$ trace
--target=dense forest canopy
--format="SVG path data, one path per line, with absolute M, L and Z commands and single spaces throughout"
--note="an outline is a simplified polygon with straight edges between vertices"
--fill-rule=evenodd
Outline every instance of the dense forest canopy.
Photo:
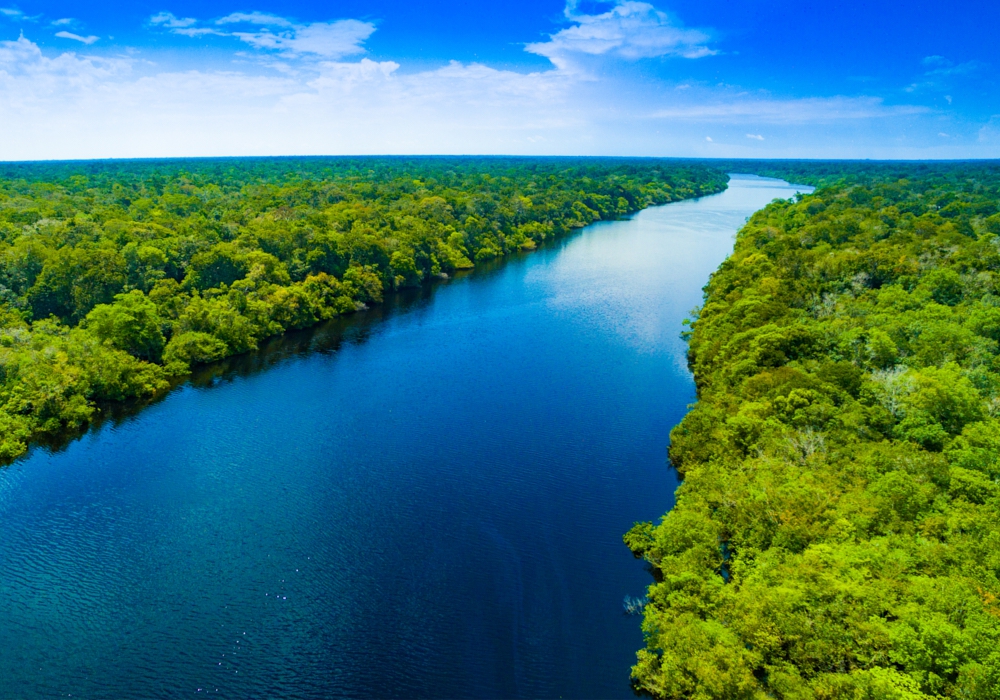
M 290 158 L 0 164 L 0 461 L 21 455 L 33 439 L 87 424 L 103 402 L 153 396 L 167 388 L 167 378 L 184 374 L 194 365 L 253 350 L 261 339 L 379 303 L 387 291 L 421 284 L 539 244 L 598 220 L 620 218 L 644 207 L 721 191 L 727 179 L 721 170 L 693 162 L 632 159 L 388 158 Z
M 657 524 L 636 524 L 625 542 L 651 565 L 656 579 L 649 589 L 644 622 L 647 645 L 632 672 L 637 689 L 664 698 L 910 700 L 936 698 L 994 699 L 1000 697 L 1000 165 L 987 164 L 842 164 L 766 163 L 752 170 L 827 185 L 811 195 L 774 203 L 752 217 L 738 237 L 734 253 L 711 278 L 689 334 L 689 363 L 696 380 L 699 400 L 671 436 L 670 459 L 683 477 L 675 508 Z
M 661 698 L 785 699 L 998 698 L 1000 691 L 1000 167 L 994 163 L 703 162 L 646 159 L 346 158 L 341 159 L 229 159 L 0 165 L 0 460 L 18 457 L 32 441 L 89 423 L 105 402 L 155 396 L 194 365 L 253 350 L 262 339 L 379 303 L 387 292 L 428 282 L 551 240 L 598 220 L 623 217 L 647 206 L 718 192 L 731 172 L 751 172 L 821 186 L 815 194 L 774 203 L 755 215 L 739 235 L 734 253 L 711 278 L 688 337 L 699 400 L 671 436 L 670 460 L 684 477 L 675 508 L 658 524 L 638 523 L 625 540 L 654 570 L 643 622 L 647 643 L 632 672 L 636 688 Z
M 945 186 L 945 182 L 951 182 L 960 188 L 976 183 L 995 182 L 1000 175 L 1000 161 L 898 161 L 788 160 L 714 160 L 706 162 L 727 172 L 751 173 L 761 176 L 781 178 L 793 183 L 812 185 L 817 187 L 838 184 L 859 184 L 868 186 L 905 180 L 911 181 L 918 188 L 934 183 L 935 187 Z M 921 186 L 918 182 L 928 183 Z

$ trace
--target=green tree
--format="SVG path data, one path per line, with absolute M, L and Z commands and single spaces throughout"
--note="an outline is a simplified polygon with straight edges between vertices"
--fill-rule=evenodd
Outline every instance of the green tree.
M 98 305 L 88 313 L 83 325 L 103 341 L 138 358 L 157 363 L 161 358 L 165 342 L 165 338 L 162 329 L 163 322 L 158 313 L 156 305 L 138 290 L 116 295 L 114 303 Z

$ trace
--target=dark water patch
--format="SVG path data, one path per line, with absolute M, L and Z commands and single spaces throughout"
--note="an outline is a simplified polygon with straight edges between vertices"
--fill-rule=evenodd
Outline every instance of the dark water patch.
M 84 435 L 110 427 L 114 428 L 135 417 L 147 408 L 162 401 L 174 391 L 185 386 L 206 388 L 268 370 L 284 362 L 304 355 L 335 353 L 343 343 L 364 343 L 379 324 L 394 316 L 429 303 L 438 288 L 471 277 L 481 281 L 496 273 L 512 260 L 522 260 L 535 252 L 514 252 L 508 257 L 481 262 L 475 269 L 432 280 L 419 287 L 387 292 L 383 303 L 354 314 L 346 315 L 303 329 L 292 330 L 261 340 L 255 350 L 208 364 L 196 365 L 189 374 L 169 379 L 168 389 L 154 396 L 110 402 L 99 402 L 93 418 L 84 425 L 38 436 L 33 441 L 28 454 L 39 448 L 51 454 L 61 452 Z M 562 237 L 543 243 L 539 250 L 554 251 L 565 245 L 569 239 Z M 26 457 L 22 456 L 14 460 L 0 462 L 0 469 Z
M 104 424 L 56 453 L 38 450 L 0 475 L 0 697 L 175 697 L 207 693 L 235 697 L 631 697 L 627 672 L 641 643 L 638 618 L 623 613 L 623 596 L 641 597 L 650 578 L 620 541 L 633 521 L 656 518 L 670 506 L 676 481 L 664 462 L 666 437 L 692 397 L 679 322 L 700 299 L 700 287 L 731 247 L 732 235 L 748 214 L 774 198 L 794 192 L 774 181 L 737 180 L 725 194 L 642 212 L 630 221 L 602 223 L 561 244 L 345 320 L 292 336 L 206 371 L 156 404 Z

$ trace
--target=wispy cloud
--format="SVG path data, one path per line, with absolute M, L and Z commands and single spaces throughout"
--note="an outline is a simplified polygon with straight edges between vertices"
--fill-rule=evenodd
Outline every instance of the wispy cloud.
M 152 25 L 172 29 L 188 28 L 198 23 L 198 20 L 194 18 L 178 18 L 170 12 L 162 11 L 150 17 L 149 22 Z
M 100 37 L 92 35 L 86 37 L 66 31 L 60 31 L 55 34 L 56 37 L 61 38 L 68 39 L 80 42 L 86 45 L 89 45 L 94 43 L 100 39 Z
M 215 36 L 229 36 L 228 34 L 209 27 L 178 27 L 171 30 L 174 34 L 190 37 L 197 37 L 214 35 Z
M 149 24 L 167 29 L 172 33 L 192 37 L 211 35 L 233 37 L 259 50 L 278 52 L 287 57 L 317 57 L 325 59 L 336 59 L 365 52 L 363 42 L 374 33 L 376 28 L 373 23 L 352 19 L 300 24 L 286 18 L 264 12 L 237 12 L 218 19 L 208 25 L 193 18 L 179 18 L 168 12 L 162 12 L 150 18 Z
M 295 26 L 294 23 L 287 19 L 276 15 L 254 11 L 256 12 L 244 13 L 237 12 L 218 19 L 215 23 L 219 25 L 239 23 L 245 23 L 260 26 L 268 26 L 291 27 Z
M 973 60 L 957 64 L 945 57 L 938 55 L 932 55 L 924 58 L 920 63 L 925 69 L 922 77 L 905 88 L 905 92 L 914 93 L 928 90 L 933 91 L 944 91 L 956 78 L 973 76 L 986 66 L 982 62 Z M 950 96 L 945 96 L 950 105 L 951 101 Z
M 986 124 L 981 127 L 978 132 L 978 142 L 983 145 L 1000 146 L 1000 115 L 993 115 Z
M 250 32 L 233 32 L 232 35 L 256 48 L 277 51 L 287 55 L 311 55 L 327 58 L 338 58 L 364 52 L 363 42 L 376 30 L 373 23 L 350 19 L 324 23 L 314 23 L 306 25 L 293 25 L 285 31 L 273 32 L 268 29 Z
M 947 58 L 937 55 L 925 57 L 921 63 L 928 69 L 924 74 L 928 76 L 941 76 L 966 75 L 975 72 L 984 65 L 974 60 L 958 64 L 956 64 Z
M 548 58 L 558 67 L 565 69 L 571 67 L 574 59 L 581 56 L 613 56 L 631 60 L 656 57 L 673 56 L 692 59 L 712 55 L 717 52 L 707 46 L 710 36 L 702 30 L 684 28 L 669 15 L 644 2 L 620 1 L 609 11 L 599 14 L 578 13 L 578 0 L 569 0 L 564 11 L 565 16 L 573 25 L 550 36 L 548 41 L 528 44 L 525 50 Z
M 757 140 L 759 141 L 763 141 L 765 140 L 762 134 L 751 134 L 749 133 L 745 135 L 749 139 Z
M 667 14 L 644 2 L 620 0 L 607 12 L 592 15 L 578 11 L 578 0 L 569 0 L 564 10 L 565 19 L 572 25 L 550 36 L 547 41 L 528 44 L 525 50 L 549 58 L 559 70 L 572 70 L 580 58 L 605 56 L 628 60 L 671 56 L 689 58 L 700 58 L 717 53 L 706 45 L 711 36 L 705 31 L 687 28 Z M 365 52 L 364 43 L 376 30 L 375 23 L 353 19 L 343 19 L 325 22 L 300 23 L 286 17 L 264 12 L 236 12 L 214 20 L 179 18 L 167 10 L 150 17 L 149 24 L 177 34 L 192 37 L 212 35 L 233 37 L 261 51 L 277 52 L 287 57 L 337 59 Z
M 73 26 L 77 24 L 76 20 L 72 18 L 62 18 L 51 21 L 50 25 L 55 27 L 66 26 Z
M 727 95 L 723 97 L 701 94 L 688 103 L 675 105 L 652 112 L 649 117 L 656 119 L 723 122 L 736 123 L 740 122 L 783 124 L 811 124 L 907 116 L 926 113 L 930 109 L 916 105 L 886 105 L 880 97 L 848 97 L 775 99 L 742 94 Z M 757 139 L 758 135 L 748 134 L 748 138 Z

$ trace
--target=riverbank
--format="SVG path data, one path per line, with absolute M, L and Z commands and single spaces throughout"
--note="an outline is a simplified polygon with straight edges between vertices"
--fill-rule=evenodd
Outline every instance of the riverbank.
M 996 418 L 1000 391 L 1000 247 L 1000 171 L 992 164 L 889 165 L 877 177 L 859 166 L 860 175 L 795 202 L 777 202 L 754 215 L 740 233 L 734 252 L 712 276 L 691 333 L 688 357 L 698 388 L 698 401 L 671 434 L 670 460 L 684 478 L 676 503 L 658 525 L 638 523 L 625 540 L 654 570 L 643 626 L 647 641 L 632 672 L 637 689 L 662 698 L 725 697 L 991 698 L 997 696 L 1000 583 L 995 554 L 1000 535 L 1000 424 Z M 893 168 L 913 177 L 896 180 Z
M 108 404 L 156 398 L 193 367 L 254 350 L 262 340 L 380 303 L 385 293 L 414 286 L 559 238 L 594 221 L 619 218 L 651 205 L 717 192 L 726 186 L 724 174 L 699 164 L 621 159 L 371 159 L 237 159 L 6 165 L 0 193 L 0 460 L 10 461 L 24 453 L 30 443 L 83 429 Z
M 722 194 L 646 209 L 626 220 L 597 223 L 559 241 L 449 282 L 388 297 L 382 306 L 274 341 L 276 346 L 228 360 L 198 382 L 181 386 L 155 405 L 91 431 L 57 453 L 39 449 L 0 473 L 0 558 L 8 575 L 0 583 L 0 697 L 117 697 L 122 686 L 137 695 L 177 695 L 208 687 L 230 696 L 446 697 L 632 698 L 628 670 L 642 641 L 638 618 L 623 615 L 622 598 L 642 594 L 649 576 L 620 542 L 632 521 L 655 518 L 670 502 L 678 482 L 665 465 L 664 442 L 695 394 L 678 331 L 708 276 L 731 250 L 733 234 L 754 210 L 795 190 L 776 182 L 736 181 Z

